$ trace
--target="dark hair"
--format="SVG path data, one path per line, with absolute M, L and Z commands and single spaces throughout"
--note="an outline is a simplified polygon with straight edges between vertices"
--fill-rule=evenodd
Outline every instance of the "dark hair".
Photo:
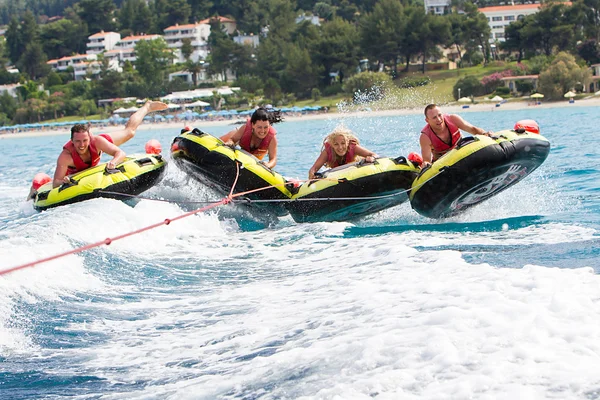
M 427 118 L 427 112 L 432 109 L 436 107 L 439 107 L 434 103 L 430 104 L 425 107 L 424 113 Z
M 83 132 L 89 132 L 89 124 L 86 125 L 82 124 L 75 124 L 71 129 L 71 141 L 73 138 L 74 133 Z
M 275 110 L 269 111 L 262 107 L 255 110 L 251 117 L 251 123 L 253 124 L 259 121 L 267 121 L 271 124 L 282 122 L 281 112 L 279 110 Z

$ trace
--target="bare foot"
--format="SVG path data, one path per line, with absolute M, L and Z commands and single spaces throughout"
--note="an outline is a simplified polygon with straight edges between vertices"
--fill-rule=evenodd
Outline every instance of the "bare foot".
M 148 112 L 152 112 L 157 111 L 164 110 L 168 108 L 167 104 L 164 103 L 159 101 L 148 101 L 144 104 L 148 105 Z

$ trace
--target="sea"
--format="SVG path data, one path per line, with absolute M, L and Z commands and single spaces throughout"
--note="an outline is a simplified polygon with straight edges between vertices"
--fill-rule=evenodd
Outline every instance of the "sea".
M 600 108 L 566 104 L 562 107 L 525 107 L 519 110 L 490 109 L 459 113 L 472 124 L 493 131 L 511 129 L 518 120 L 534 119 L 552 146 L 548 158 L 536 171 L 514 186 L 458 216 L 436 220 L 418 215 L 408 202 L 350 222 L 295 223 L 290 216 L 258 215 L 239 205 L 223 205 L 102 246 L 0 276 L 0 399 L 491 399 L 600 399 L 600 147 L 593 143 L 600 135 Z M 133 201 L 94 199 L 37 213 L 25 199 L 33 176 L 40 171 L 52 175 L 58 155 L 68 135 L 0 139 L 0 271 L 62 253 L 171 219 L 224 198 L 191 178 L 170 161 L 163 181 Z M 418 150 L 419 132 L 425 123 L 423 115 L 373 116 L 368 110 L 354 115 L 334 115 L 327 119 L 283 122 L 277 125 L 279 145 L 277 171 L 290 178 L 305 179 L 320 150 L 324 136 L 341 123 L 354 131 L 364 146 L 383 156 L 400 156 Z M 128 153 L 140 153 L 148 139 L 158 139 L 168 162 L 170 144 L 180 129 L 142 129 L 122 148 Z M 236 126 L 198 125 L 203 130 L 219 137 Z

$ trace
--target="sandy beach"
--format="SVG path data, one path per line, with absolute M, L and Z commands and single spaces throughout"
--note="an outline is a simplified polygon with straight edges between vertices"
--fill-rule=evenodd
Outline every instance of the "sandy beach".
M 498 112 L 512 110 L 567 107 L 583 107 L 600 106 L 600 96 L 592 96 L 577 100 L 573 104 L 567 101 L 545 102 L 535 106 L 531 101 L 511 101 L 501 104 L 498 108 L 494 102 L 481 102 L 474 104 L 469 104 L 467 109 L 464 104 L 456 103 L 441 105 L 443 113 L 455 113 L 462 114 L 472 112 L 483 112 L 488 111 Z M 286 122 L 354 117 L 364 117 L 408 115 L 422 113 L 424 105 L 417 108 L 402 109 L 372 110 L 345 112 L 313 113 L 295 116 L 289 115 L 284 116 Z M 186 126 L 202 128 L 235 124 L 236 120 L 227 119 L 207 121 L 199 120 L 193 121 L 159 122 L 144 123 L 137 130 L 171 129 L 178 130 Z M 50 130 L 37 130 L 24 132 L 0 134 L 0 139 L 18 138 L 57 135 L 68 135 L 70 127 L 65 127 L 60 129 Z M 105 133 L 122 129 L 122 125 L 118 126 L 94 128 L 94 134 Z

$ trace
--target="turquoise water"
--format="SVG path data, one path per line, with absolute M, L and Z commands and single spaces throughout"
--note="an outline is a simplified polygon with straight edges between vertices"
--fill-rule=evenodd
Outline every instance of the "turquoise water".
M 233 206 L 223 206 L 111 244 L 0 277 L 0 398 L 155 399 L 319 399 L 598 398 L 600 357 L 600 249 L 600 193 L 597 107 L 568 107 L 461 113 L 472 124 L 491 130 L 510 129 L 519 119 L 535 119 L 553 146 L 546 162 L 525 180 L 462 215 L 442 221 L 421 217 L 407 203 L 349 223 L 296 224 L 289 216 L 275 218 L 252 215 Z M 53 173 L 56 158 L 67 136 L 0 139 L 0 270 L 69 250 L 174 217 L 221 196 L 187 177 L 171 162 L 165 180 L 143 195 L 148 198 L 133 205 L 104 198 L 35 213 L 23 200 L 35 172 Z M 365 117 L 279 123 L 279 173 L 303 179 L 319 152 L 322 138 L 340 122 L 356 132 L 364 146 L 383 156 L 400 156 L 418 150 L 418 133 L 424 123 L 422 114 L 372 118 Z M 167 150 L 177 130 L 142 130 L 122 148 L 129 153 L 140 152 L 148 139 L 157 138 Z M 233 127 L 199 127 L 217 137 Z

